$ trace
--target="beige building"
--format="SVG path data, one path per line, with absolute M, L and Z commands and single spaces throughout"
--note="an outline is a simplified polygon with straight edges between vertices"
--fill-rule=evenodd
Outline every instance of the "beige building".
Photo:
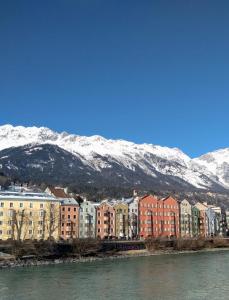
M 183 237 L 189 237 L 189 238 L 193 236 L 192 231 L 192 207 L 190 203 L 185 199 L 180 202 L 180 236 Z
M 1 191 L 0 194 L 0 240 L 4 240 L 11 239 L 15 240 L 36 239 L 48 239 L 50 238 L 59 239 L 60 217 L 60 200 L 58 200 L 54 197 L 44 193 L 21 192 Z
M 118 238 L 128 238 L 128 233 L 129 235 L 128 228 L 128 204 L 118 200 L 114 206 L 115 214 L 115 236 Z

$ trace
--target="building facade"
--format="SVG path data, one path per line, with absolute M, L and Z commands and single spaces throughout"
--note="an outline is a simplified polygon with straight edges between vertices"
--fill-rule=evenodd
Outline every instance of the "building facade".
M 96 235 L 98 238 L 105 239 L 109 239 L 115 237 L 115 210 L 113 204 L 108 201 L 104 200 L 97 207 L 97 230 Z
M 96 236 L 96 203 L 94 203 L 85 199 L 81 204 L 80 206 L 79 213 L 79 238 L 95 238 Z
M 114 205 L 115 215 L 115 237 L 120 239 L 123 238 L 128 238 L 129 229 L 128 226 L 128 204 L 125 204 L 127 203 L 121 201 L 117 201 Z
M 130 239 L 137 238 L 138 236 L 138 230 L 139 226 L 138 221 L 138 206 L 139 198 L 137 197 L 132 197 L 134 198 L 126 199 L 125 200 L 126 204 L 127 202 L 128 208 L 128 235 Z
M 139 199 L 139 205 L 138 209 L 139 213 L 139 236 L 144 239 L 150 237 L 157 237 L 159 234 L 158 227 L 159 229 L 158 218 L 158 199 L 152 195 L 147 195 Z
M 180 236 L 182 237 L 189 238 L 193 236 L 192 229 L 192 207 L 190 203 L 185 199 L 180 202 Z
M 207 207 L 207 206 L 202 203 L 198 202 L 195 205 L 195 206 L 199 211 L 199 236 L 203 237 L 207 237 L 209 235 L 208 232 L 208 220 L 206 212 L 208 208 Z
M 45 193 L 36 193 L 28 192 L 30 193 L 18 192 L 0 192 L 0 239 L 5 240 L 10 239 L 17 240 L 34 239 L 41 240 L 52 239 L 59 240 L 60 218 L 60 201 L 57 199 Z
M 158 211 L 159 214 L 158 219 L 158 223 L 161 224 L 159 228 L 160 236 L 167 237 L 176 237 L 176 238 L 180 237 L 180 210 L 178 201 L 174 198 L 170 196 L 158 201 L 159 208 Z
M 199 237 L 200 235 L 200 213 L 199 209 L 195 206 L 192 206 L 192 233 L 193 237 Z
M 61 227 L 60 232 L 60 238 L 65 240 L 78 238 L 79 236 L 79 206 L 77 202 L 74 198 L 66 198 L 62 200 L 61 199 L 61 204 L 60 211 L 61 209 L 60 216 L 61 219 L 60 224 Z
M 180 215 L 179 210 L 179 204 L 177 200 L 170 196 L 163 199 L 159 200 L 154 196 L 148 195 L 139 200 L 139 233 L 141 238 L 154 237 L 180 237 L 179 223 L 179 219 Z

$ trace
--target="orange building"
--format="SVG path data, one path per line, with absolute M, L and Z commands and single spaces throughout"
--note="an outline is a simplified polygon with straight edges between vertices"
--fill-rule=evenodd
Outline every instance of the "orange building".
M 141 238 L 154 237 L 170 237 L 174 236 L 179 237 L 179 205 L 176 199 L 169 197 L 160 200 L 155 197 L 156 196 L 148 195 L 139 200 L 139 234 Z
M 158 217 L 158 222 L 160 225 L 159 230 L 160 236 L 169 237 L 179 237 L 180 235 L 180 229 L 179 231 L 180 226 L 179 221 L 180 217 L 180 213 L 179 204 L 177 200 L 170 196 L 158 201 L 158 207 L 159 205 L 158 212 L 159 212 Z
M 79 206 L 77 202 L 74 198 L 66 198 L 61 201 L 61 208 L 60 206 L 61 211 L 60 214 L 61 220 L 60 225 L 61 223 L 61 228 L 60 237 L 65 240 L 69 239 L 78 238 L 79 236 Z
M 102 239 L 106 239 L 111 238 L 115 236 L 115 210 L 112 203 L 110 203 L 107 201 L 102 201 L 100 205 L 97 208 L 97 224 L 96 228 L 97 232 L 97 237 L 101 238 Z
M 158 209 L 158 199 L 155 197 L 151 195 L 147 195 L 142 198 L 140 198 L 139 203 L 139 210 L 138 208 L 139 214 L 139 234 L 141 238 L 154 237 L 158 236 L 158 226 L 157 222 L 158 218 L 157 219 Z

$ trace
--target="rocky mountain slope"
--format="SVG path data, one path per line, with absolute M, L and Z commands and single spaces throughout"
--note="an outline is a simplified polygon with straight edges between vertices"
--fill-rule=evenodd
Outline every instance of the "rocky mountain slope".
M 150 144 L 137 144 L 127 141 L 106 139 L 100 136 L 85 137 L 66 133 L 58 133 L 44 127 L 29 127 L 5 125 L 0 127 L 0 170 L 9 175 L 20 179 L 59 184 L 60 183 L 73 183 L 91 185 L 101 187 L 105 185 L 112 186 L 150 189 L 185 190 L 199 190 L 220 192 L 229 191 L 229 148 L 209 153 L 198 158 L 192 159 L 178 149 L 158 146 Z

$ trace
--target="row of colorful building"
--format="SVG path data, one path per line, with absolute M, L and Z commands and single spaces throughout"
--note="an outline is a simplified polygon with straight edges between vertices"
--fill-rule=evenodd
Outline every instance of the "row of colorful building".
M 179 201 L 170 196 L 160 199 L 152 195 L 147 195 L 143 197 L 139 197 L 135 194 L 132 198 L 117 200 L 104 200 L 99 203 L 89 201 L 85 199 L 81 202 L 74 198 L 69 196 L 62 188 L 56 188 L 48 187 L 44 193 L 37 193 L 29 191 L 16 190 L 0 191 L 0 240 L 15 239 L 15 240 L 34 239 L 46 239 L 53 238 L 57 240 L 62 239 L 66 240 L 77 238 L 93 238 L 110 239 L 114 238 L 123 239 L 144 239 L 148 237 L 181 237 L 185 238 L 194 237 L 200 237 L 223 236 L 227 235 L 229 227 L 229 212 L 222 210 L 220 207 L 199 202 L 192 206 L 188 200 Z

